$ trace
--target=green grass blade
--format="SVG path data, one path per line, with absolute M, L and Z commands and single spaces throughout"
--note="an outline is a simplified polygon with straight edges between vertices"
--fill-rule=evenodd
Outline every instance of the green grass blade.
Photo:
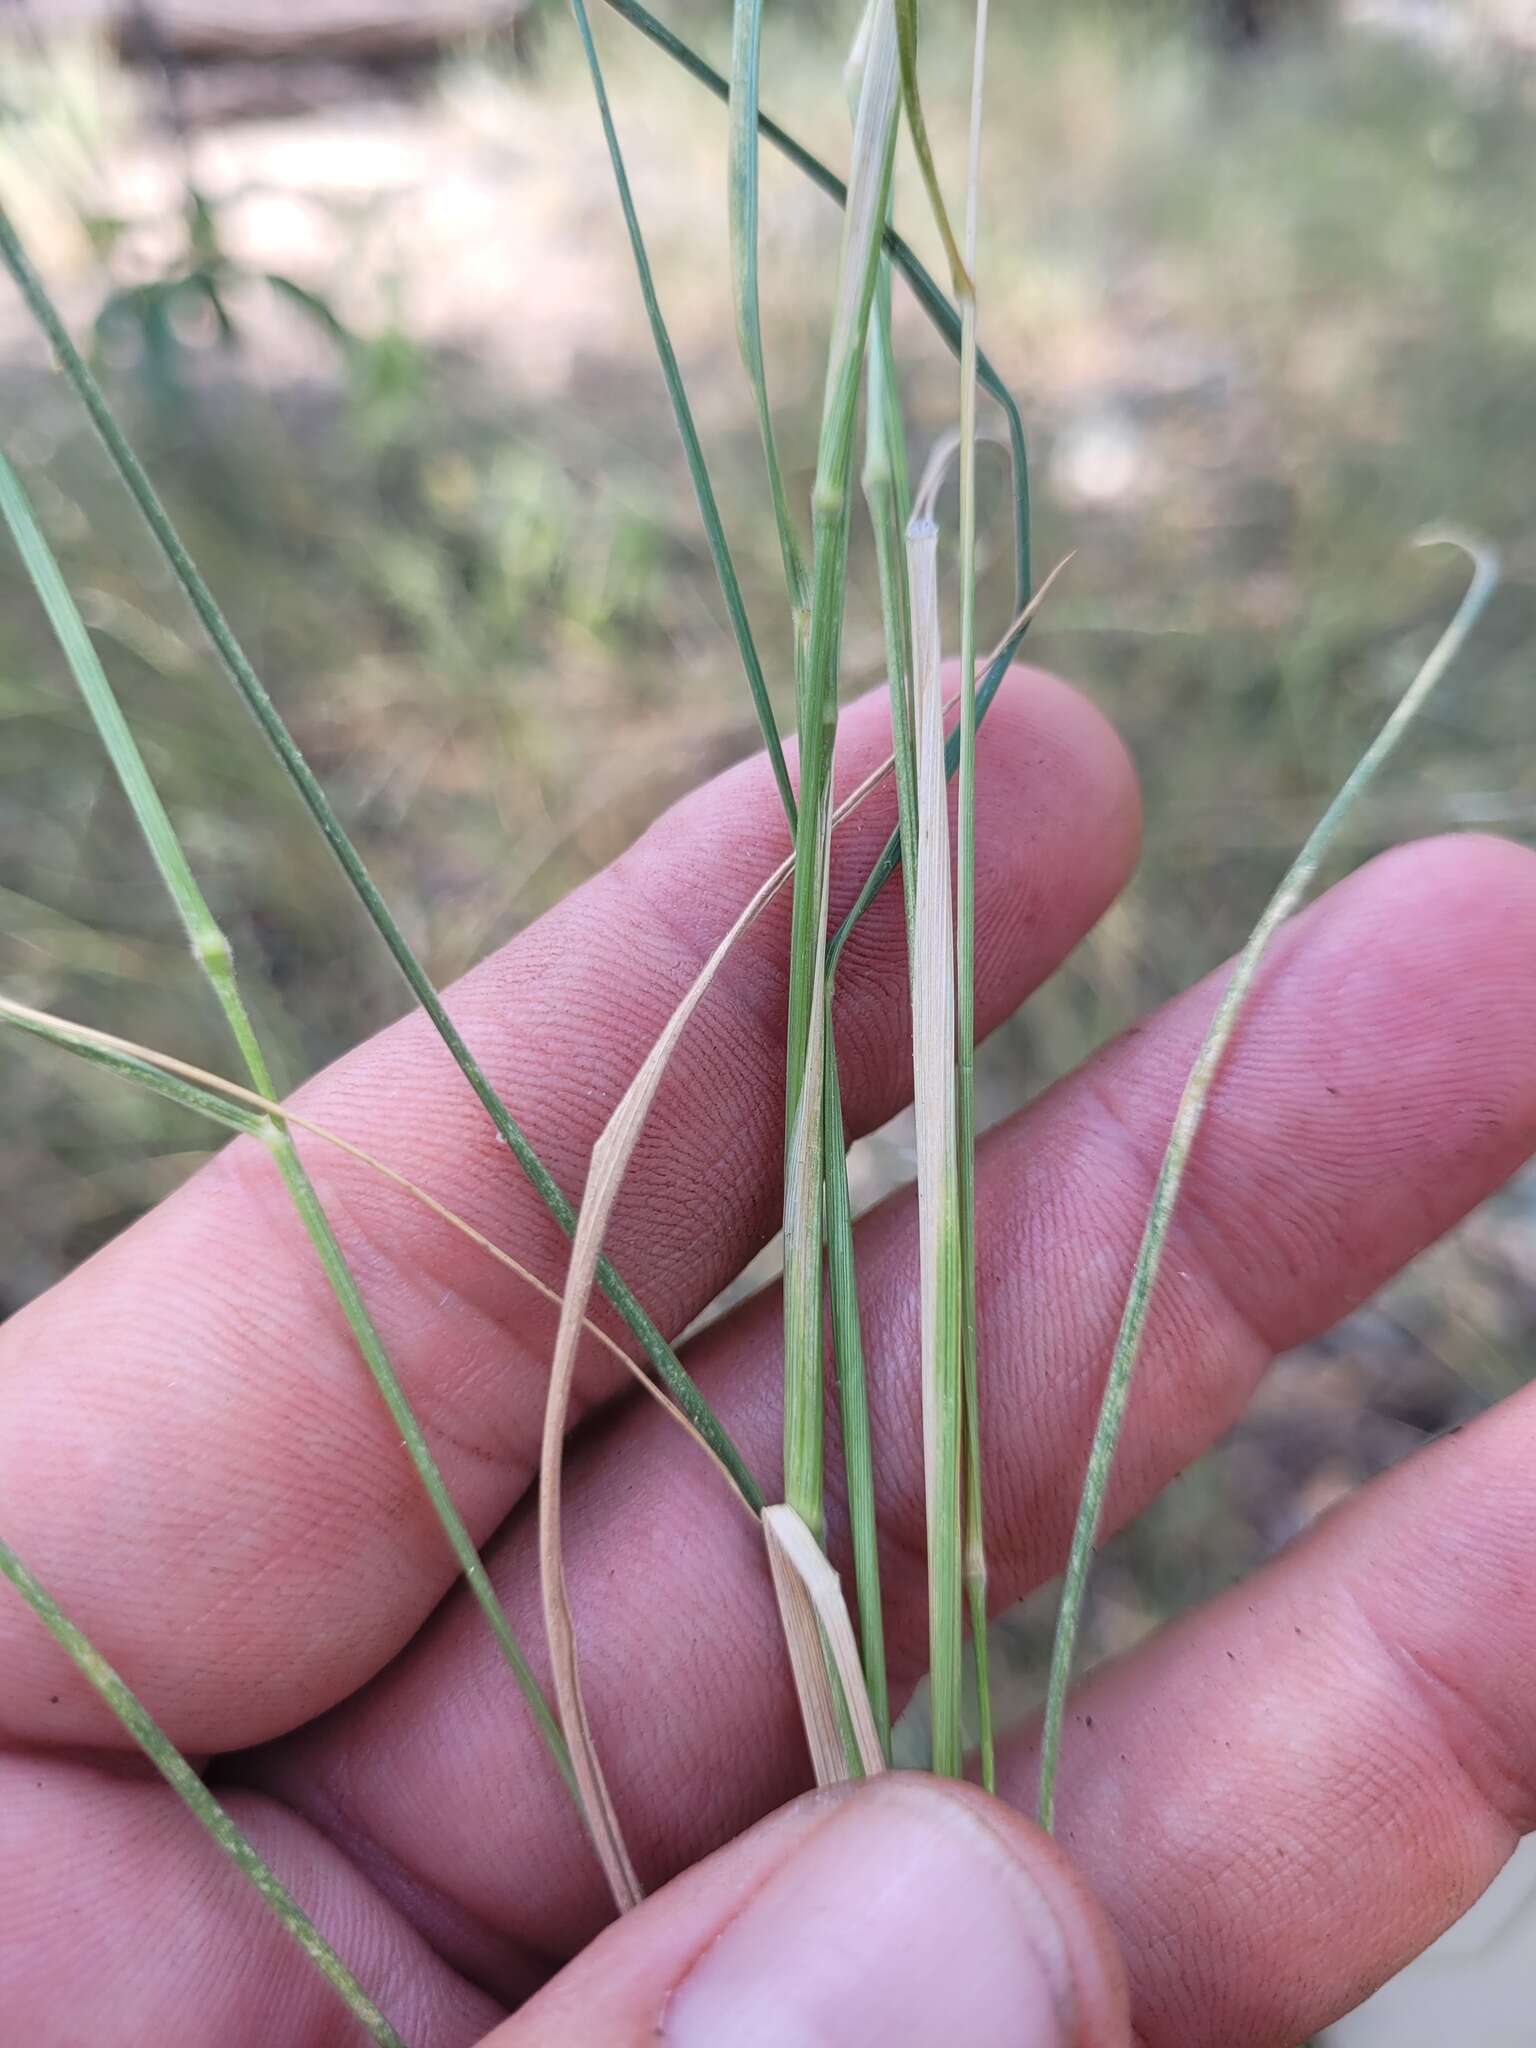
M 862 1667 L 866 1691 L 884 1757 L 890 1760 L 891 1722 L 877 1535 L 877 1510 L 868 1397 L 857 1288 L 844 1124 L 835 1051 L 825 1061 L 824 1155 L 827 1250 L 833 1350 L 842 1437 Z
M 965 1438 L 964 1573 L 975 1665 L 981 1777 L 985 1790 L 995 1790 L 996 1771 L 987 1640 L 987 1575 L 981 1466 L 975 1225 L 975 1022 L 974 997 L 976 697 L 976 481 L 977 305 L 975 285 L 981 130 L 989 0 L 977 0 L 961 297 L 962 343 L 960 374 L 960 513 L 961 689 L 956 892 L 956 1006 L 958 1199 L 960 1220 L 962 1376 Z
M 1439 534 L 1419 543 L 1459 546 L 1473 562 L 1473 576 L 1457 611 L 1411 684 L 1320 819 L 1254 927 L 1209 1024 L 1181 1097 L 1134 1267 L 1088 1459 L 1058 1611 L 1041 1748 L 1039 1820 L 1046 1829 L 1053 1825 L 1062 1729 L 1086 1586 L 1119 1436 L 1166 1241 L 1185 1172 L 1217 1073 L 1273 937 L 1302 903 L 1349 813 L 1384 764 L 1466 641 L 1498 583 L 1498 559 L 1489 547 Z
M 890 187 L 897 105 L 895 37 L 891 0 L 875 0 L 855 123 L 849 203 L 845 213 L 812 503 L 814 581 L 808 653 L 798 695 L 800 793 L 791 935 L 786 1073 L 785 1326 L 785 1498 L 821 1540 L 823 1137 L 826 943 L 831 785 L 849 526 L 849 468 L 865 346 Z
M 11 464 L 0 454 L 0 509 L 188 936 L 194 955 L 222 1010 L 257 1094 L 270 1098 L 275 1093 L 270 1072 L 239 990 L 230 945 L 213 917 L 53 555 Z M 575 1791 L 565 1745 L 406 1398 L 286 1126 L 265 1118 L 257 1131 L 270 1150 L 376 1386 L 397 1428 L 457 1559 L 561 1773 Z
M 862 483 L 874 536 L 886 661 L 890 684 L 892 733 L 898 808 L 897 843 L 902 870 L 909 958 L 914 948 L 914 904 L 911 862 L 917 836 L 917 777 L 910 670 L 911 610 L 903 534 L 912 508 L 904 432 L 891 333 L 890 264 L 882 257 L 867 368 L 866 399 L 866 453 Z
M 889 1760 L 891 1724 L 877 1535 L 877 1510 L 865 1364 L 853 1240 L 846 1140 L 835 1047 L 831 1046 L 824 1067 L 824 1189 L 831 1336 L 838 1398 L 865 1687 L 885 1757 Z M 906 517 L 906 467 L 891 353 L 889 264 L 882 254 L 878 266 L 867 356 L 867 453 L 863 485 L 875 527 L 890 690 L 899 814 L 909 834 L 904 844 L 915 845 L 915 764 L 912 752 L 905 619 L 905 565 L 896 521 Z M 836 959 L 828 956 L 828 989 L 832 988 Z M 908 937 L 911 944 L 911 905 L 908 899 Z M 831 1035 L 830 994 L 826 1030 Z
M 410 988 L 535 1191 L 567 1236 L 574 1230 L 576 1212 L 464 1041 L 201 575 L 53 303 L 5 211 L 0 206 L 0 256 L 60 368 L 87 413 L 119 475 L 210 640 L 231 681 L 276 754 Z M 743 1458 L 669 1344 L 617 1271 L 605 1258 L 598 1265 L 597 1282 L 635 1336 L 663 1384 L 724 1465 L 754 1513 L 762 1507 L 762 1495 Z
M 914 712 L 919 782 L 915 933 L 912 967 L 912 1014 L 919 1233 L 923 1437 L 928 1568 L 929 1650 L 933 1770 L 956 1777 L 962 1769 L 962 1516 L 963 1410 L 961 1368 L 959 1215 L 955 1126 L 954 962 L 948 813 L 943 749 L 936 526 L 919 513 L 907 526 L 913 617 Z
M 1014 571 L 1016 612 L 1022 616 L 1032 593 L 1030 497 L 1028 460 L 1022 420 L 1016 401 L 984 352 L 977 350 L 977 380 L 1004 412 L 1014 483 Z M 888 224 L 883 231 L 884 251 L 894 267 L 900 271 L 929 320 L 957 356 L 963 347 L 961 315 L 905 240 Z M 730 82 L 637 0 L 607 0 L 607 5 L 722 101 L 730 101 Z M 848 205 L 848 185 L 768 115 L 758 114 L 759 133 L 841 208 Z M 834 963 L 849 935 L 899 865 L 900 831 L 893 832 L 832 943 L 831 957 Z M 976 719 L 982 722 L 1027 630 L 1022 620 L 992 659 L 976 690 Z M 948 773 L 954 773 L 959 754 L 959 734 L 951 734 L 947 750 Z
M 733 12 L 732 74 L 730 97 L 729 215 L 734 297 L 739 348 L 753 390 L 787 590 L 794 622 L 797 649 L 803 645 L 809 622 L 810 588 L 805 562 L 789 510 L 773 428 L 763 351 L 758 268 L 759 152 L 758 106 L 762 0 L 737 0 Z M 784 783 L 786 810 L 793 831 L 795 810 Z
M 0 1572 L 24 1599 L 178 1796 L 267 1904 L 284 1929 L 328 1981 L 357 2023 L 380 2048 L 405 2048 L 405 2044 L 361 1985 L 121 1677 L 63 1612 L 7 1544 L 0 1539 Z
M 895 0 L 903 102 L 910 134 L 929 202 L 951 269 L 952 281 L 957 294 L 965 294 L 969 288 L 969 267 L 963 258 L 947 212 L 931 148 L 920 93 L 918 70 L 918 0 Z
M 825 1078 L 828 1061 L 826 954 L 813 929 L 810 940 L 812 1021 L 794 1074 L 795 1112 L 787 1130 L 783 1216 L 784 1500 L 810 1530 L 818 1544 L 824 1543 L 824 1401 L 822 1255 L 825 1220 Z M 823 822 L 814 851 L 820 871 L 802 893 L 797 863 L 795 896 L 825 906 L 831 833 Z
M 1031 593 L 1028 464 L 1021 416 L 1016 401 L 983 351 L 978 354 L 978 380 L 1003 411 L 1007 425 L 1015 487 L 1015 609 L 1021 612 Z M 958 356 L 961 344 L 960 314 L 910 246 L 891 226 L 884 229 L 884 250 L 947 345 Z M 721 100 L 730 101 L 730 82 L 637 0 L 606 0 L 606 4 Z M 759 131 L 786 159 L 840 207 L 848 205 L 848 188 L 835 172 L 768 116 L 759 114 Z
M 13 467 L 0 453 L 0 511 L 77 684 L 186 933 L 193 956 L 208 978 L 259 1093 L 270 1095 L 274 1089 L 236 982 L 230 948 L 193 876 L 177 836 L 84 625 Z
M 593 89 L 633 259 L 654 342 L 692 480 L 708 544 L 778 787 L 788 815 L 794 816 L 795 801 L 766 684 L 673 345 L 660 306 L 584 0 L 570 0 Z
M 145 1047 L 19 1003 L 0 992 L 0 1024 L 21 1029 L 237 1131 L 260 1136 L 271 1124 L 282 1124 L 322 1140 L 398 1190 L 558 1308 L 562 1298 L 508 1252 L 417 1183 L 324 1124 L 229 1080 Z M 713 1461 L 729 1484 L 729 1475 L 661 1386 L 601 1325 L 586 1320 L 584 1333 L 609 1352 L 638 1385 Z
M 7 1008 L 0 1008 L 0 1022 L 66 1051 L 237 1133 L 256 1136 L 265 1121 L 259 1114 L 130 1055 L 77 1038 L 47 1019 L 19 1015 Z
M 395 1373 L 321 1203 L 286 1131 L 269 1124 L 261 1134 L 273 1156 L 366 1364 L 448 1540 L 457 1563 L 530 1710 L 543 1741 L 580 1810 L 580 1801 L 566 1743 L 540 1686 L 517 1641 L 506 1614 Z

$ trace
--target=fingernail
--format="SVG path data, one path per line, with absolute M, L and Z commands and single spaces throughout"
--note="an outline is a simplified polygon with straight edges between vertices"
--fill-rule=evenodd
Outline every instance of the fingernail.
M 934 1788 L 889 1779 L 854 1793 L 728 1924 L 675 1990 L 664 2017 L 662 2039 L 673 2048 L 929 2048 L 935 2043 L 964 2043 L 966 2048 L 1067 2048 L 1072 2036 L 1067 1955 L 1050 1909 L 998 1836 L 960 1801 Z

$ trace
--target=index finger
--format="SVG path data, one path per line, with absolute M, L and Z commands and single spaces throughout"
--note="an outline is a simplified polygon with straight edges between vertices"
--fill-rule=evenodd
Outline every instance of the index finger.
M 451 1580 L 453 1561 L 265 1154 L 240 1141 L 170 1202 L 0 1332 L 0 1489 L 8 1538 L 187 1749 L 239 1747 L 290 1728 L 352 1690 L 405 1642 Z M 566 1192 L 578 1196 L 592 1140 L 703 959 L 788 842 L 771 777 L 760 757 L 687 799 L 611 868 L 457 986 L 450 1004 L 461 1029 Z M 665 1332 L 680 1331 L 771 1233 L 780 1197 L 786 900 L 747 933 L 685 1037 L 635 1158 L 608 1240 L 612 1258 Z M 393 1360 L 472 1534 L 481 1540 L 514 1505 L 534 1468 L 554 1313 L 491 1261 L 357 1165 L 310 1146 L 313 1173 Z M 1055 966 L 1119 888 L 1133 856 L 1138 816 L 1125 754 L 1098 715 L 1064 686 L 1021 673 L 1003 691 L 989 721 L 978 772 L 978 1017 L 989 1028 Z M 328 1072 L 299 1097 L 306 1109 L 411 1176 L 549 1281 L 562 1274 L 565 1241 L 502 1147 L 424 1018 L 410 1017 Z M 902 904 L 891 888 L 857 931 L 839 975 L 837 1031 L 850 1126 L 865 1129 L 899 1107 L 909 1083 Z M 115 1740 L 101 1713 L 61 1683 L 57 1655 L 20 1608 L 0 1604 L 0 1718 L 19 1738 Z M 847 907 L 894 822 L 889 788 L 848 821 L 835 846 L 835 913 Z M 885 704 L 866 698 L 844 718 L 839 782 L 850 787 L 889 750 Z M 594 1347 L 578 1386 L 584 1406 L 611 1395 L 621 1368 Z

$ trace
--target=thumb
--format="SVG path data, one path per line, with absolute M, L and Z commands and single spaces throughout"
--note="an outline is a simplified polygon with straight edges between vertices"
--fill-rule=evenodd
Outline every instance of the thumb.
M 1048 1836 L 971 1786 L 915 1774 L 893 1774 L 800 1799 L 682 1876 L 606 1931 L 481 2048 L 567 2048 L 598 2041 L 621 2048 L 920 2048 L 953 2041 L 975 2048 L 1129 2048 L 1125 1975 L 1105 1919 Z

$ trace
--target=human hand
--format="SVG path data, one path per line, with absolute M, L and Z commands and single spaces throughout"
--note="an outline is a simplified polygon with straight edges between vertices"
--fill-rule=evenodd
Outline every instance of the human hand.
M 598 2042 L 1099 2044 L 1291 2044 L 1356 2001 L 1465 1908 L 1534 1817 L 1536 1390 L 1381 1480 L 1243 1586 L 1086 1682 L 1072 1702 L 1053 1847 L 1000 1799 L 910 1776 L 807 1799 L 743 1831 L 804 1787 L 809 1770 L 759 1539 L 715 1471 L 597 1347 L 583 1356 L 566 1489 L 566 1559 L 597 1743 L 651 1899 L 613 1928 L 602 1879 L 263 1152 L 240 1140 L 174 1198 L 0 1331 L 0 1528 L 188 1753 L 210 1758 L 219 1795 L 415 2048 Z M 1536 1144 L 1536 863 L 1511 846 L 1463 837 L 1386 856 L 1334 890 L 1279 940 L 1211 1103 L 1172 1238 L 1108 1509 L 1121 1522 L 1234 1419 L 1271 1354 L 1329 1325 L 1502 1181 Z M 137 2048 L 309 2048 L 353 2038 L 347 2014 L 150 1771 L 20 1601 L 0 1600 L 0 2037 L 40 2048 L 110 2039 Z M 1060 1568 L 1106 1361 L 1162 1144 L 1217 984 L 1202 983 L 986 1139 L 978 1156 L 979 1271 L 992 1593 L 1006 1605 Z M 575 1194 L 602 1121 L 711 946 L 784 846 L 776 795 L 760 761 L 691 796 L 621 860 L 458 986 L 456 1019 L 563 1185 Z M 305 1153 L 409 1394 L 526 1646 L 542 1634 L 531 1498 L 554 1314 L 514 1279 L 355 1164 L 310 1144 Z M 680 1046 L 617 1209 L 607 1249 L 665 1331 L 680 1332 L 772 1233 L 778 1216 L 786 902 L 748 932 Z M 1129 764 L 1100 719 L 1059 683 L 1021 672 L 990 713 L 978 773 L 977 1021 L 994 1026 L 1065 956 L 1126 879 L 1139 828 Z M 422 1018 L 394 1027 L 304 1090 L 304 1107 L 427 1186 L 557 1284 L 564 1243 Z M 860 1226 L 892 1676 L 911 1685 L 926 1649 L 912 1207 L 899 1195 Z M 849 946 L 839 980 L 838 1041 L 849 1126 L 867 1130 L 905 1099 L 910 1053 L 899 892 L 888 888 Z M 778 1303 L 770 1291 L 693 1341 L 686 1360 L 760 1476 L 778 1466 Z M 887 790 L 838 833 L 833 897 L 845 906 L 891 825 Z M 867 700 L 844 717 L 839 783 L 851 786 L 885 749 L 884 709 Z M 1005 1799 L 1033 1806 L 1033 1736 L 1026 1730 L 999 1757 Z

